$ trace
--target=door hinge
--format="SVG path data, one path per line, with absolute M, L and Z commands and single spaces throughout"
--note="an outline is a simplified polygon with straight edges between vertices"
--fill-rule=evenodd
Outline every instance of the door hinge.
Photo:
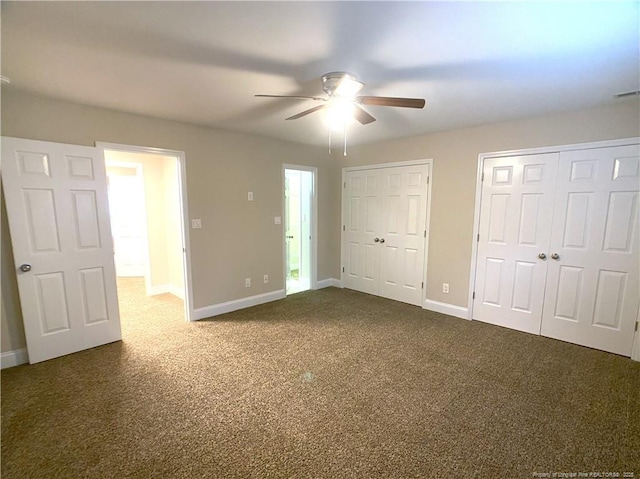
M 424 231 L 424 238 L 426 238 L 426 233 L 427 233 L 425 229 Z
M 343 187 L 346 188 L 346 182 L 344 182 Z
M 424 289 L 424 282 L 422 282 L 421 285 L 421 289 Z
M 428 185 L 430 181 L 430 177 L 428 176 L 427 176 L 427 183 Z
M 635 325 L 635 330 L 633 330 L 637 332 L 638 330 L 638 324 L 640 323 L 636 322 Z
M 345 268 L 343 266 L 342 268 L 342 272 L 344 273 L 345 272 Z
M 476 294 L 475 291 L 472 293 L 472 299 L 475 299 Z
M 346 231 L 346 227 L 347 226 L 343 225 L 343 231 Z
M 484 180 L 484 175 L 485 177 L 484 173 L 484 171 L 481 175 L 481 182 L 485 181 Z
M 477 241 L 478 243 L 480 239 L 480 235 L 478 232 L 477 237 Z

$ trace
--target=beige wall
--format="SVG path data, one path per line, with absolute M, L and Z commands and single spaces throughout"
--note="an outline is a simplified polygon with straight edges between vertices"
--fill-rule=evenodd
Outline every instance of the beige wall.
M 202 219 L 202 230 L 190 230 L 194 303 L 195 308 L 203 307 L 284 288 L 282 225 L 274 225 L 273 216 L 282 216 L 282 163 L 314 166 L 318 168 L 319 196 L 318 233 L 318 280 L 339 276 L 339 223 L 334 214 L 334 209 L 339 207 L 339 168 L 327 154 L 325 149 L 216 130 L 192 125 L 127 114 L 34 96 L 3 88 L 2 97 L 2 135 L 91 146 L 98 141 L 185 151 L 189 217 Z M 16 285 L 6 284 L 3 279 L 15 273 L 4 259 L 10 246 L 7 228 L 2 224 L 2 294 L 17 302 Z M 2 331 L 14 329 L 16 334 L 9 333 L 10 350 L 23 347 L 21 320 L 15 312 L 7 311 Z M 252 288 L 244 288 L 244 277 L 253 277 Z M 266 285 L 261 282 L 262 274 L 269 274 L 270 282 Z M 247 191 L 253 191 L 255 200 L 247 202 Z
M 2 101 L 2 135 L 88 145 L 100 141 L 181 150 L 186 152 L 189 217 L 202 219 L 202 230 L 190 230 L 194 300 L 196 308 L 284 288 L 281 226 L 273 225 L 273 217 L 282 215 L 281 163 L 317 166 L 319 187 L 318 210 L 318 279 L 339 278 L 340 259 L 341 167 L 430 158 L 434 160 L 428 264 L 427 299 L 466 307 L 470 269 L 477 162 L 479 153 L 640 136 L 640 119 L 638 101 L 628 99 L 613 107 L 565 113 L 378 143 L 359 147 L 350 146 L 347 159 L 340 154 L 328 156 L 325 149 L 238 134 L 67 103 L 4 90 Z M 16 298 L 15 284 L 4 278 L 13 275 L 12 262 L 4 260 L 9 253 L 6 222 L 2 221 L 2 351 L 23 347 L 24 341 Z M 244 288 L 244 277 L 254 278 L 253 288 Z M 440 292 L 443 281 L 450 284 L 450 294 Z M 266 286 L 259 280 L 266 272 L 272 281 Z M 254 191 L 255 202 L 247 202 L 247 191 Z
M 474 209 L 478 155 L 482 153 L 596 141 L 640 136 L 640 110 L 637 100 L 627 100 L 614 107 L 603 108 L 566 113 L 433 134 L 349 148 L 349 156 L 345 160 L 339 155 L 333 156 L 344 166 L 352 166 L 430 158 L 434 159 L 432 189 L 431 218 L 429 240 L 427 287 L 427 299 L 467 307 L 468 289 L 471 261 Z M 442 286 L 445 282 L 450 284 L 450 294 L 442 294 Z

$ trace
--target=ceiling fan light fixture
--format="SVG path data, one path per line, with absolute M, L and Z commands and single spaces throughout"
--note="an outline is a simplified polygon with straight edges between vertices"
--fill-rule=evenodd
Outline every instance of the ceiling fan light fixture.
M 335 91 L 335 95 L 352 98 L 363 88 L 365 84 L 353 78 L 349 77 L 344 77 L 340 82 L 337 87 Z
M 330 101 L 326 109 L 326 119 L 329 129 L 341 131 L 346 127 L 348 121 L 353 117 L 354 109 L 354 105 L 351 99 L 340 97 L 333 97 Z
M 331 97 L 335 96 L 350 97 L 354 97 L 364 85 L 364 83 L 357 80 L 355 76 L 346 72 L 331 72 L 322 76 L 322 86 L 325 93 Z

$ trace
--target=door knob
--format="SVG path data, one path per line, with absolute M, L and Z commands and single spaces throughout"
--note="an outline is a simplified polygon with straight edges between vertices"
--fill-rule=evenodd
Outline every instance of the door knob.
M 295 237 L 292 235 L 287 235 L 286 238 L 288 239 L 292 239 Z
M 380 239 L 376 237 L 373 241 L 376 243 L 380 242 Z
M 27 272 L 31 271 L 32 268 L 30 264 L 23 264 L 20 266 L 20 270 L 23 272 Z
M 559 260 L 560 258 L 559 254 L 557 253 L 553 253 L 551 256 L 551 258 L 555 260 Z
M 384 237 L 383 239 L 382 237 L 380 240 L 380 243 L 384 243 L 385 241 Z
M 545 260 L 547 256 L 546 255 L 545 253 L 539 253 L 538 256 L 539 259 L 544 260 Z

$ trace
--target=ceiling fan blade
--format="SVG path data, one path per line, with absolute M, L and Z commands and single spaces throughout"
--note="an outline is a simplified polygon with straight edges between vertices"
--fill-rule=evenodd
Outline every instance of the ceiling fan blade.
M 359 106 L 354 104 L 353 117 L 359 122 L 364 125 L 376 121 L 376 119 L 371 115 Z
M 306 96 L 290 95 L 280 95 L 260 94 L 256 94 L 255 97 L 281 98 L 302 99 L 308 99 L 318 101 L 327 101 L 327 99 L 319 97 Z
M 381 106 L 406 107 L 407 108 L 423 108 L 426 103 L 424 99 L 410 98 L 381 97 L 378 96 L 360 96 L 356 98 L 357 102 L 364 105 Z
M 287 120 L 294 120 L 310 114 L 315 112 L 316 111 L 326 108 L 326 105 L 321 105 L 314 107 L 292 116 L 288 118 L 285 119 Z

